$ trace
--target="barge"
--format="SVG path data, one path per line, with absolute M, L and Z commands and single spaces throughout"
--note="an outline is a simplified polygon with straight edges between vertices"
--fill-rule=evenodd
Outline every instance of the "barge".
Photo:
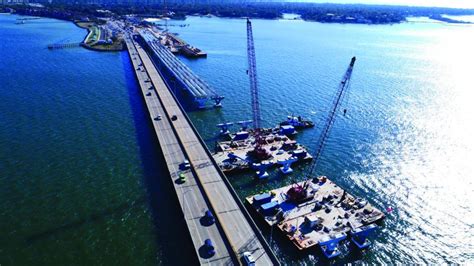
M 309 249 L 319 245 L 324 255 L 328 258 L 339 256 L 338 243 L 348 238 L 360 249 L 367 248 L 370 244 L 368 237 L 377 227 L 377 223 L 383 220 L 385 215 L 365 200 L 351 195 L 328 179 L 323 176 L 272 190 L 268 192 L 247 197 L 246 202 L 268 226 L 275 226 L 300 251 Z
M 267 151 L 269 157 L 263 160 L 259 160 L 252 155 L 252 152 L 255 148 L 255 138 L 247 132 L 242 132 L 241 134 L 237 133 L 237 136 L 244 135 L 241 140 L 236 140 L 217 142 L 216 151 L 213 156 L 220 168 L 225 173 L 232 173 L 252 169 L 257 170 L 257 174 L 261 179 L 268 176 L 265 170 L 270 167 L 281 166 L 280 168 L 283 173 L 287 174 L 292 172 L 291 165 L 294 163 L 312 160 L 312 157 L 304 146 L 288 138 L 289 137 L 269 133 L 262 137 L 263 142 L 260 147 Z
M 280 126 L 292 126 L 296 129 L 312 128 L 315 124 L 312 121 L 304 119 L 300 116 L 293 116 L 293 115 L 287 117 L 287 120 L 280 123 Z
M 195 58 L 200 57 L 207 57 L 207 53 L 198 48 L 192 46 L 187 44 L 181 47 L 180 52 L 187 57 Z
M 236 141 L 245 139 L 251 137 L 255 137 L 255 133 L 256 133 L 254 129 L 249 129 L 243 130 L 233 133 L 231 133 L 227 127 L 224 126 L 230 124 L 228 123 L 224 124 L 219 124 L 216 126 L 221 128 L 220 135 L 224 137 L 229 140 L 233 140 Z M 260 134 L 267 136 L 271 135 L 275 136 L 279 135 L 280 136 L 286 136 L 290 138 L 294 138 L 298 133 L 293 126 L 288 125 L 284 126 L 272 128 L 264 128 L 260 129 Z
M 297 129 L 305 129 L 309 128 L 314 127 L 314 123 L 308 120 L 302 120 L 301 117 L 296 117 L 288 116 L 287 121 L 282 122 L 277 126 L 273 128 L 264 128 L 260 129 L 260 134 L 267 135 L 271 134 L 278 135 L 284 135 L 291 138 L 295 137 L 298 133 Z M 220 129 L 219 134 L 229 140 L 239 140 L 243 137 L 254 136 L 256 132 L 254 129 L 249 128 L 249 126 L 252 122 L 250 119 L 245 121 L 231 122 L 222 123 L 215 125 Z M 231 134 L 230 128 L 236 124 L 241 126 L 240 131 Z

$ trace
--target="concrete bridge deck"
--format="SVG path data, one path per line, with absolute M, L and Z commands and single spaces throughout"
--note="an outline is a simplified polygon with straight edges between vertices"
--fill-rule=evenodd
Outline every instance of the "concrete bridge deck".
M 177 181 L 180 170 L 180 164 L 185 160 L 185 156 L 179 142 L 172 129 L 170 120 L 164 116 L 165 112 L 160 102 L 151 82 L 148 74 L 145 70 L 135 47 L 129 39 L 127 39 L 127 45 L 131 60 L 142 92 L 158 139 L 174 186 L 180 204 L 183 211 L 183 215 L 189 231 L 192 236 L 194 246 L 196 247 L 196 255 L 199 259 L 200 264 L 209 264 L 232 265 L 233 263 L 223 238 L 215 225 L 211 226 L 201 226 L 200 219 L 206 210 L 210 209 L 200 190 L 192 173 L 190 172 L 182 172 L 187 176 L 187 181 L 181 185 Z M 211 239 L 216 247 L 216 254 L 209 259 L 199 255 L 199 249 L 204 245 L 204 239 Z M 163 116 L 161 120 L 156 119 L 159 115 Z
M 161 75 L 168 79 L 171 78 L 175 79 L 178 84 L 180 84 L 179 88 L 184 91 L 193 98 L 199 108 L 205 108 L 208 104 L 206 103 L 210 100 L 216 101 L 217 97 L 221 99 L 218 102 L 223 99 L 204 80 L 197 75 L 179 59 L 167 48 L 161 44 L 159 39 L 148 29 L 139 29 L 139 35 L 143 40 L 141 43 L 154 61 L 155 65 L 161 73 Z
M 135 69 L 153 124 L 156 133 L 165 157 L 180 204 L 198 257 L 201 264 L 240 264 L 243 252 L 250 251 L 259 265 L 270 265 L 279 263 L 258 229 L 215 162 L 183 110 L 170 91 L 148 55 L 139 44 L 130 38 L 126 38 L 127 47 Z M 210 258 L 206 258 L 201 254 L 203 242 L 207 237 L 211 239 L 216 247 L 216 255 Z M 188 180 L 183 184 L 175 182 L 180 171 L 178 166 L 187 157 L 191 165 L 191 169 L 185 173 Z M 207 209 L 211 210 L 216 218 L 216 224 L 208 227 L 202 225 L 199 221 Z M 175 122 L 169 118 L 174 115 L 178 118 Z M 161 120 L 154 119 L 159 115 L 163 116 Z

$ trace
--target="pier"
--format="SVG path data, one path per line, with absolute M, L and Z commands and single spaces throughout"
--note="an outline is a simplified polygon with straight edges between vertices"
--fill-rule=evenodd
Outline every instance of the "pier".
M 239 265 L 244 252 L 250 252 L 255 259 L 258 265 L 279 265 L 279 262 L 228 181 L 220 169 L 181 106 L 170 90 L 165 79 L 161 76 L 150 57 L 144 49 L 137 41 L 140 37 L 136 35 L 125 37 L 128 51 L 158 140 L 163 153 L 180 206 L 200 264 Z M 206 253 L 206 247 L 204 243 L 206 239 L 210 239 L 215 249 L 215 254 L 211 256 Z M 206 211 L 210 211 L 215 218 L 215 223 L 209 224 L 203 223 Z M 182 168 L 185 160 L 189 160 L 189 167 Z M 182 174 L 186 177 L 184 182 L 180 182 Z
M 139 42 L 150 54 L 153 61 L 160 72 L 160 74 L 173 81 L 173 89 L 178 88 L 186 93 L 185 94 L 191 98 L 197 108 L 205 108 L 208 104 L 209 101 L 214 101 L 214 106 L 221 106 L 221 101 L 223 97 L 219 95 L 202 79 L 193 72 L 183 63 L 168 49 L 160 43 L 159 39 L 150 31 L 146 29 L 141 29 L 139 32 Z
M 52 50 L 55 49 L 60 49 L 71 48 L 80 47 L 81 45 L 81 43 L 57 43 L 53 44 L 49 44 L 47 47 Z

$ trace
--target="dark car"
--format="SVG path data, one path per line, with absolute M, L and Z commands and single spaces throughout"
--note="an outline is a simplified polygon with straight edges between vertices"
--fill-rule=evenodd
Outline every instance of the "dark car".
M 215 249 L 211 240 L 210 239 L 206 239 L 204 243 L 204 245 L 206 249 L 207 255 L 211 256 L 215 254 Z
M 177 120 L 177 116 L 175 115 L 174 114 L 171 118 L 172 121 L 176 121 Z
M 212 211 L 207 210 L 205 213 L 205 218 L 208 224 L 212 224 L 215 223 L 215 219 L 211 212 Z

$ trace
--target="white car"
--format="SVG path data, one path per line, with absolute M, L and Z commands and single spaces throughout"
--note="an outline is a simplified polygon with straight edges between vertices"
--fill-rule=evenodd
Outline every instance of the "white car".
M 243 259 L 245 263 L 245 265 L 253 266 L 256 265 L 255 259 L 253 257 L 250 252 L 244 252 L 243 255 Z
M 185 169 L 189 169 L 191 165 L 190 164 L 188 160 L 186 158 L 182 164 L 182 168 Z

